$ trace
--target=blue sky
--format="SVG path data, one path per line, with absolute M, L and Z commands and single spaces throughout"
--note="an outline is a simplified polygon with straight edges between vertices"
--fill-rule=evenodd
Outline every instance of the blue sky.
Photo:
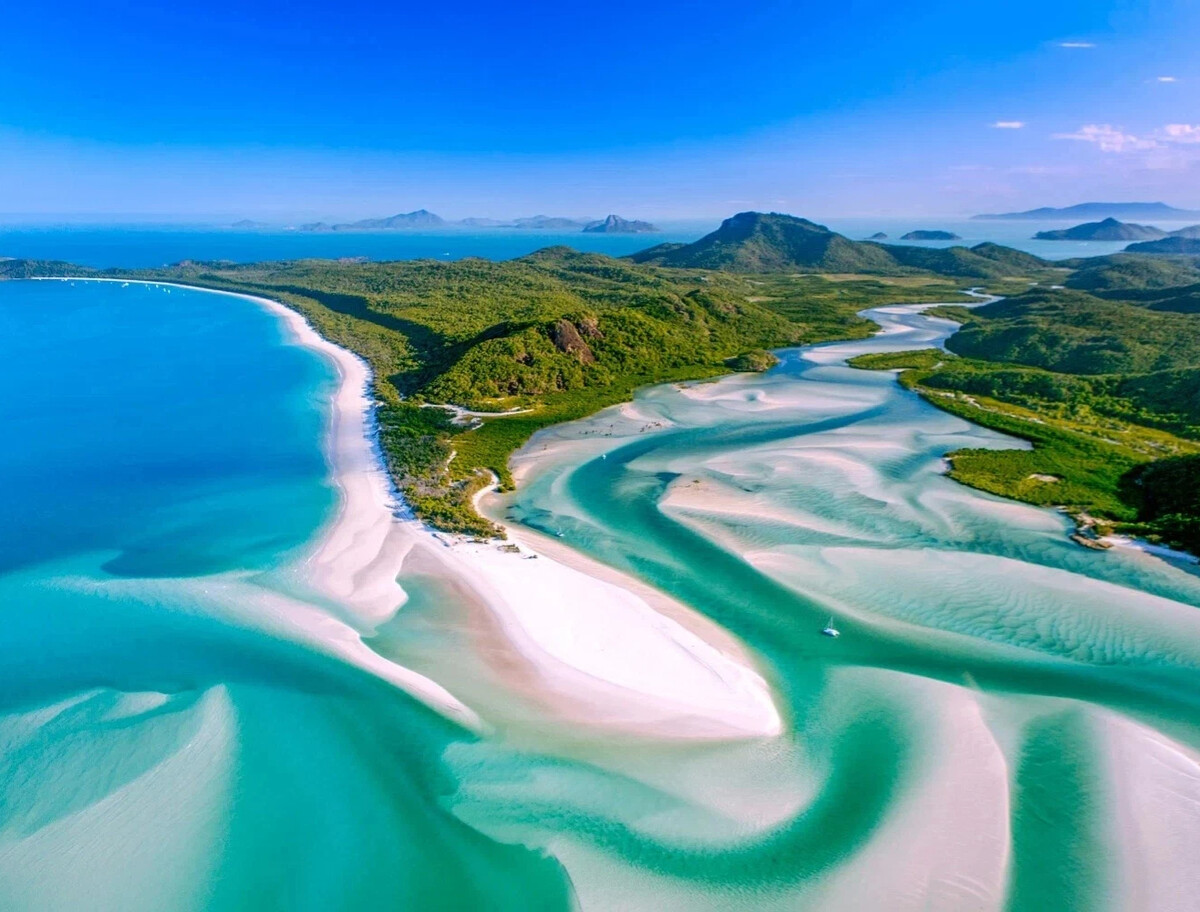
M 951 214 L 1097 199 L 1160 199 L 1200 208 L 1200 4 L 1191 0 L 1005 0 L 1001 2 L 691 2 L 522 3 L 214 2 L 44 2 L 8 7 L 0 66 L 0 212 L 34 216 L 66 214 L 175 217 L 348 218 L 426 207 L 451 217 L 542 212 L 691 218 L 761 207 L 814 215 Z

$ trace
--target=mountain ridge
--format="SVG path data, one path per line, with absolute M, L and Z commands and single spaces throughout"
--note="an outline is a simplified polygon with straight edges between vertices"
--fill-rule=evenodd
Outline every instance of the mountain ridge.
M 661 244 L 628 256 L 634 262 L 686 268 L 718 269 L 746 273 L 762 273 L 803 271 L 832 273 L 893 274 L 923 271 L 959 277 L 992 278 L 1018 274 L 1048 265 L 1036 256 L 987 242 L 972 248 L 957 246 L 938 248 L 881 244 L 870 241 L 855 241 L 807 219 L 780 213 L 742 212 L 724 220 L 718 229 L 690 244 Z
M 1135 219 L 1184 220 L 1200 218 L 1200 211 L 1179 209 L 1160 202 L 1087 202 L 1062 208 L 1044 207 L 1017 212 L 980 214 L 972 216 L 972 220 L 1037 220 L 1102 219 L 1112 217 L 1122 219 Z

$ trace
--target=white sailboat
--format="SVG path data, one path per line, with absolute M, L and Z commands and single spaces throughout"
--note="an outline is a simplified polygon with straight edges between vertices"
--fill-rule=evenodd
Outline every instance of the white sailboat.
M 832 638 L 836 638 L 840 636 L 840 631 L 834 626 L 833 617 L 830 616 L 827 624 L 822 631 L 822 635 L 827 636 Z

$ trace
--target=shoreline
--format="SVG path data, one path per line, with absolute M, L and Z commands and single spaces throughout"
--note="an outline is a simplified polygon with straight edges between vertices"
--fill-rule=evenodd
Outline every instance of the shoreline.
M 477 714 L 434 680 L 377 655 L 361 638 L 402 611 L 409 597 L 398 580 L 407 568 L 433 567 L 481 613 L 475 624 L 494 648 L 506 651 L 504 684 L 541 706 L 552 718 L 588 728 L 654 738 L 716 740 L 773 737 L 784 727 L 771 690 L 742 643 L 714 622 L 643 583 L 553 542 L 534 543 L 523 529 L 514 536 L 520 555 L 498 540 L 480 543 L 436 531 L 413 517 L 395 490 L 382 457 L 369 389 L 370 367 L 357 355 L 323 338 L 299 312 L 269 298 L 179 283 L 109 278 L 53 277 L 41 281 L 103 281 L 177 288 L 242 298 L 279 318 L 289 342 L 309 349 L 331 363 L 337 374 L 323 447 L 339 497 L 337 510 L 297 565 L 314 589 L 360 622 L 338 630 L 333 616 L 316 635 L 335 639 L 340 653 L 401 687 L 436 710 L 476 731 L 487 727 Z

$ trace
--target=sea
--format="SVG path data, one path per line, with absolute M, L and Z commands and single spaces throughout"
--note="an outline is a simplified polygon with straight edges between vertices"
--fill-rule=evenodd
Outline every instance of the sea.
M 309 258 L 363 258 L 374 260 L 440 259 L 453 260 L 469 257 L 510 259 L 556 245 L 622 257 L 660 243 L 694 241 L 718 226 L 720 220 L 663 221 L 660 232 L 645 234 L 610 234 L 493 229 L 402 230 L 378 232 L 323 232 L 280 229 L 247 230 L 200 225 L 158 225 L 150 223 L 123 225 L 64 224 L 36 225 L 0 222 L 0 257 L 62 260 L 95 268 L 156 268 L 185 260 L 248 262 Z M 1039 231 L 1068 227 L 1072 222 L 981 220 L 930 217 L 917 219 L 877 218 L 812 219 L 854 239 L 866 239 L 881 231 L 888 236 L 885 242 L 937 247 L 994 241 L 1050 259 L 1106 255 L 1123 250 L 1128 242 L 1039 241 L 1032 238 Z M 901 242 L 902 235 L 920 229 L 950 231 L 961 239 L 947 242 Z M 1182 224 L 1163 223 L 1164 230 L 1173 230 Z

